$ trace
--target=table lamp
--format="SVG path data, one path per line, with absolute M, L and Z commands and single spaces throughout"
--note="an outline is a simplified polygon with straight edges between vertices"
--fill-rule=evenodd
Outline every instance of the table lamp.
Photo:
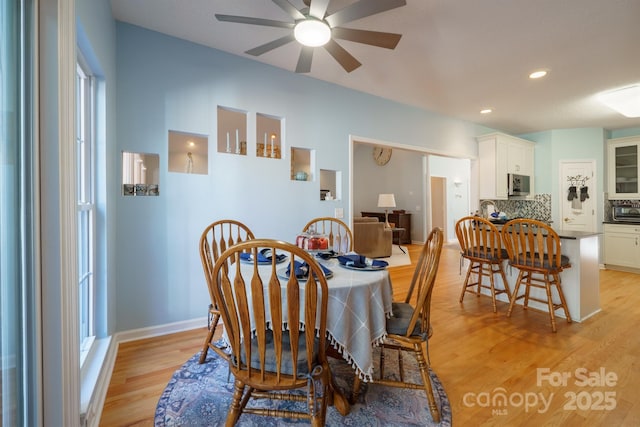
M 395 208 L 396 204 L 394 194 L 379 194 L 378 199 L 378 207 L 385 208 L 385 227 L 391 228 L 388 219 L 388 208 Z

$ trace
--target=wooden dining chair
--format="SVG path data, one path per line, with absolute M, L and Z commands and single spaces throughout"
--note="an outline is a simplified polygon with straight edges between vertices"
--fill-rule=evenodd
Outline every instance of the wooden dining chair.
M 205 277 L 210 275 L 215 263 L 221 254 L 228 248 L 245 241 L 254 239 L 255 237 L 249 227 L 239 221 L 228 219 L 222 219 L 214 222 L 207 226 L 203 232 L 200 239 L 199 246 L 200 255 Z M 208 332 L 200 355 L 199 362 L 201 364 L 205 362 L 209 347 L 223 357 L 227 356 L 223 348 L 218 347 L 212 342 L 214 334 L 220 318 L 217 301 L 210 291 L 210 303 L 208 307 Z
M 328 289 L 323 270 L 310 254 L 290 243 L 267 239 L 255 239 L 232 246 L 220 256 L 207 278 L 210 289 L 218 303 L 230 349 L 229 366 L 235 378 L 234 393 L 226 422 L 226 426 L 233 426 L 243 413 L 267 416 L 310 420 L 313 426 L 324 426 L 327 404 L 332 397 L 331 374 L 326 355 L 326 333 Z M 289 409 L 267 409 L 255 406 L 254 399 L 290 400 L 306 403 L 305 410 Z M 257 253 L 262 247 L 289 258 L 279 265 L 274 257 L 270 265 L 259 265 Z M 307 280 L 297 279 L 297 274 L 287 274 L 287 271 L 295 271 L 296 264 L 308 266 Z M 243 251 L 253 254 L 252 261 L 238 262 Z
M 466 216 L 457 221 L 455 225 L 455 232 L 461 248 L 461 258 L 469 261 L 468 267 L 459 300 L 461 304 L 466 293 L 471 292 L 480 297 L 481 288 L 488 289 L 492 298 L 493 312 L 497 312 L 496 296 L 502 293 L 506 293 L 509 303 L 511 299 L 511 294 L 504 270 L 503 265 L 508 258 L 508 253 L 503 247 L 500 233 L 496 226 L 486 219 L 478 216 Z M 501 288 L 496 288 L 494 277 L 498 273 L 503 282 Z M 489 283 L 482 281 L 485 277 L 489 278 Z
M 443 232 L 441 228 L 436 227 L 431 231 L 419 257 L 409 289 L 407 296 L 403 302 L 394 302 L 392 306 L 393 314 L 386 322 L 387 335 L 381 344 L 379 376 L 372 379 L 370 383 L 402 388 L 421 389 L 426 392 L 430 412 L 434 422 L 438 423 L 440 419 L 440 413 L 436 403 L 429 373 L 430 366 L 428 354 L 429 352 L 428 341 L 433 332 L 430 322 L 430 304 L 444 238 Z M 412 353 L 416 359 L 422 378 L 422 384 L 409 382 L 403 372 L 402 351 Z M 400 379 L 384 378 L 385 349 L 397 350 L 400 373 Z M 353 404 L 357 400 L 361 383 L 361 379 L 356 374 L 352 399 Z M 423 349 L 423 343 L 426 348 L 426 356 Z
M 562 308 L 568 323 L 572 322 L 562 288 L 559 274 L 565 269 L 571 267 L 570 259 L 561 253 L 561 242 L 559 236 L 551 227 L 544 223 L 533 219 L 514 219 L 504 225 L 501 232 L 502 238 L 509 256 L 509 264 L 519 270 L 519 272 L 507 314 L 510 318 L 515 302 L 523 298 L 523 308 L 527 309 L 530 301 L 536 301 L 547 305 L 553 333 L 557 331 L 555 316 L 555 311 Z M 543 296 L 532 296 L 530 292 L 531 288 L 538 288 L 544 290 Z M 555 286 L 558 302 L 554 302 L 552 290 Z M 524 283 L 524 290 L 522 294 L 518 295 L 519 290 Z
M 342 253 L 352 252 L 353 248 L 353 235 L 348 225 L 339 219 L 331 217 L 319 217 L 311 220 L 304 226 L 302 232 L 306 232 L 313 230 L 318 233 L 328 236 L 329 242 L 329 249 L 333 249 L 335 252 Z

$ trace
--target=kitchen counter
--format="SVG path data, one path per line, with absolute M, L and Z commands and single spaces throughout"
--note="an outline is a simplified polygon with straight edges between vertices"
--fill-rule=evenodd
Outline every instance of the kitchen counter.
M 594 315 L 600 311 L 599 268 L 599 244 L 600 232 L 564 231 L 559 230 L 558 234 L 561 239 L 562 254 L 569 257 L 572 266 L 560 273 L 561 284 L 572 321 L 580 322 Z M 519 270 L 507 266 L 505 260 L 505 273 L 510 290 L 514 291 Z M 529 301 L 529 306 L 548 313 L 548 305 L 533 301 Z M 544 290 L 531 288 L 531 295 L 545 300 Z M 506 294 L 499 294 L 496 299 L 508 302 Z M 565 318 L 564 313 L 561 309 L 555 312 L 557 317 Z M 495 279 L 502 285 L 500 276 L 496 274 Z M 482 288 L 482 293 L 490 295 L 488 290 Z M 517 304 L 522 304 L 522 300 L 518 300 Z

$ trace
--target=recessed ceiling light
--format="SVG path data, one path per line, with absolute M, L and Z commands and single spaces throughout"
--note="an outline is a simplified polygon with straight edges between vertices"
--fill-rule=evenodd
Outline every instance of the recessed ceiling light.
M 545 70 L 539 70 L 531 73 L 529 76 L 530 79 L 538 79 L 546 76 L 549 73 Z
M 488 114 L 492 112 L 493 110 L 490 108 L 487 108 L 480 110 L 480 113 L 483 114 Z
M 634 85 L 632 86 L 600 94 L 598 98 L 603 104 L 627 117 L 634 118 L 640 117 L 640 85 Z

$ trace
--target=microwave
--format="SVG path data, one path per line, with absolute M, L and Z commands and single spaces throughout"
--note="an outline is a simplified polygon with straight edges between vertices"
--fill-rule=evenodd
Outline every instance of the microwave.
M 514 174 L 508 174 L 508 197 L 528 196 L 530 193 L 530 176 L 526 175 Z
M 612 219 L 617 222 L 625 222 L 640 223 L 640 203 L 636 202 L 619 202 L 613 204 L 612 209 Z

